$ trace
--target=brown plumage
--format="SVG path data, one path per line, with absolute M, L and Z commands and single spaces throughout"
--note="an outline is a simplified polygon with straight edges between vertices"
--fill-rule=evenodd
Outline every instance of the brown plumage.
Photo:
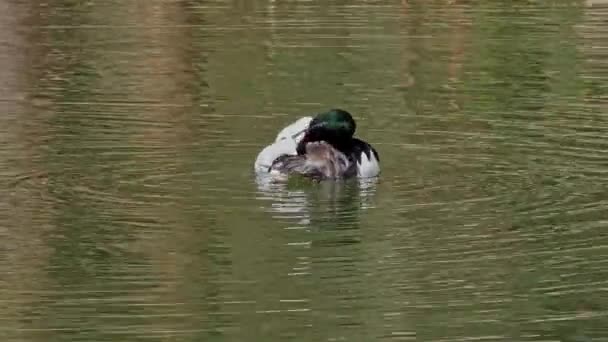
M 329 179 L 348 178 L 356 175 L 356 166 L 342 153 L 326 142 L 322 141 L 318 142 L 313 142 L 306 144 L 306 150 L 304 155 L 284 155 L 276 159 L 270 167 L 270 172 L 277 172 L 287 174 L 298 174 L 315 179 Z

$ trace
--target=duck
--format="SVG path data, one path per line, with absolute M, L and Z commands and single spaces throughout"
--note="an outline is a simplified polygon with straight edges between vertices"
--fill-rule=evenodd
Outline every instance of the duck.
M 259 174 L 285 174 L 296 173 L 312 178 L 369 178 L 378 176 L 380 172 L 380 159 L 377 150 L 370 144 L 363 140 L 353 137 L 356 130 L 356 122 L 350 113 L 342 109 L 331 109 L 314 116 L 307 116 L 299 119 L 281 130 L 273 143 L 265 147 L 258 155 L 254 164 L 254 170 Z

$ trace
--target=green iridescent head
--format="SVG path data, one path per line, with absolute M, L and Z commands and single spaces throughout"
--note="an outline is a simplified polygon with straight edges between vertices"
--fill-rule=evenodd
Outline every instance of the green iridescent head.
M 309 125 L 309 131 L 325 131 L 326 134 L 343 136 L 349 138 L 354 135 L 356 128 L 356 124 L 350 113 L 340 109 L 332 109 L 326 112 L 318 114 L 311 122 Z
M 332 109 L 326 112 L 318 114 L 310 123 L 307 129 L 304 137 L 299 143 L 297 148 L 298 154 L 305 154 L 305 147 L 308 142 L 321 141 L 325 141 L 333 145 L 338 148 L 347 144 L 351 141 L 356 129 L 356 123 L 349 112 L 339 109 Z

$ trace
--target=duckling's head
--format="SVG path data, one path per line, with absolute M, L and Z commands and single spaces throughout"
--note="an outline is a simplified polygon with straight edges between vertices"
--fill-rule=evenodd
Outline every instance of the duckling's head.
M 325 141 L 331 144 L 337 148 L 344 146 L 350 142 L 356 130 L 356 124 L 350 113 L 344 110 L 338 109 L 333 109 L 319 114 L 313 118 L 305 132 L 304 138 L 299 143 L 297 147 L 297 151 L 300 155 L 306 153 L 306 144 L 310 142 L 321 141 Z

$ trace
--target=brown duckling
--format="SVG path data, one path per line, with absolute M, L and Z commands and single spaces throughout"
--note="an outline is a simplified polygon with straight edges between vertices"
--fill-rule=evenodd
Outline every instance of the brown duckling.
M 352 177 L 357 175 L 356 165 L 351 162 L 344 154 L 325 141 L 316 141 L 305 144 L 305 153 L 300 155 L 282 155 L 273 162 L 269 170 L 271 173 L 286 174 L 299 174 L 306 177 L 318 180 L 327 179 L 339 179 Z

